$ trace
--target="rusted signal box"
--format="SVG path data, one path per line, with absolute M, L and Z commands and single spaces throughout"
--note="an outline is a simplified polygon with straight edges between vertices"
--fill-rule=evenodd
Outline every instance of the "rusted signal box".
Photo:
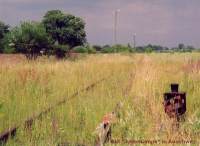
M 169 93 L 164 93 L 164 103 L 165 113 L 171 118 L 177 118 L 177 120 L 179 120 L 181 115 L 183 115 L 186 111 L 186 93 L 184 92 L 180 92 L 178 91 L 179 85 L 177 84 L 171 84 L 171 92 Z

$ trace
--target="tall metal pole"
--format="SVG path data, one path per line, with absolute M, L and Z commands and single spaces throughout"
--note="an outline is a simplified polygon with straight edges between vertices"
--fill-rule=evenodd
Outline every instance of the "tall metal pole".
M 133 36 L 134 46 L 134 50 L 136 47 L 136 32 Z
M 118 14 L 120 11 L 120 9 L 116 9 L 118 10 L 115 10 L 114 15 L 114 44 L 117 44 L 117 28 L 118 18 Z

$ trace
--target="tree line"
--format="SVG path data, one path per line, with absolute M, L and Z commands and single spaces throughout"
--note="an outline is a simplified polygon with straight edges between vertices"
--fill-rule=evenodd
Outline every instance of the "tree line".
M 95 48 L 96 51 L 103 53 L 115 53 L 122 52 L 139 53 L 150 53 L 154 52 L 159 53 L 164 53 L 181 52 L 200 52 L 200 49 L 196 48 L 192 46 L 187 46 L 183 44 L 179 44 L 177 45 L 179 46 L 170 48 L 159 45 L 154 45 L 150 44 L 142 46 L 133 47 L 129 44 L 125 45 L 116 44 L 118 45 L 109 46 L 111 45 L 98 46 L 100 45 L 94 45 L 93 48 Z
M 46 13 L 43 18 L 41 22 L 23 22 L 18 26 L 11 28 L 7 25 L 0 21 L 0 53 L 21 53 L 25 54 L 28 59 L 36 59 L 39 55 L 43 54 L 48 55 L 54 55 L 59 58 L 62 58 L 66 56 L 66 53 L 70 52 L 70 50 L 76 46 L 80 46 L 85 44 L 86 42 L 85 22 L 80 18 L 70 14 L 66 14 L 59 10 L 51 10 Z
M 41 55 L 54 55 L 58 58 L 64 58 L 72 52 L 79 53 L 108 53 L 131 52 L 144 53 L 144 52 L 148 53 L 155 52 L 185 52 L 200 51 L 197 49 L 192 46 L 185 46 L 184 44 L 180 44 L 176 47 L 172 48 L 165 47 L 158 45 L 151 45 L 132 47 L 130 44 L 124 45 L 117 44 L 112 46 L 108 45 L 101 46 L 99 45 L 94 45 L 92 46 L 88 44 L 86 39 L 85 24 L 84 20 L 71 14 L 66 14 L 59 10 L 49 10 L 43 17 L 41 22 L 33 22 L 35 21 L 27 22 L 22 22 L 20 25 L 13 28 L 0 21 L 0 53 L 21 53 L 25 55 L 29 59 L 35 59 Z

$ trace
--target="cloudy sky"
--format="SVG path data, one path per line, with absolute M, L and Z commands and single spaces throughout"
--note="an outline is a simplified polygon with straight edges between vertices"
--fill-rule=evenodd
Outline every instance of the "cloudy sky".
M 200 0 L 0 0 L 0 20 L 13 26 L 18 25 L 20 21 L 31 20 L 35 20 L 40 21 L 47 10 L 56 9 L 60 9 L 67 13 L 71 13 L 81 17 L 85 20 L 86 24 L 87 38 L 90 43 L 95 44 L 113 44 L 113 38 L 114 14 L 115 9 L 120 9 L 118 25 L 118 43 L 122 43 L 125 44 L 133 42 L 133 34 L 137 33 L 136 39 L 138 45 L 148 44 L 149 43 L 162 45 L 171 47 L 175 46 L 179 43 L 186 43 L 184 44 L 200 47 L 200 7 Z

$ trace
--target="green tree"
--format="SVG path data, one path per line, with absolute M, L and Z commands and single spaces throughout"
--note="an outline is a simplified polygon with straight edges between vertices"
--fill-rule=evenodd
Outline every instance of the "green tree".
M 0 53 L 4 52 L 3 51 L 3 40 L 7 32 L 8 34 L 9 31 L 9 26 L 5 24 L 1 21 L 0 22 Z
M 41 51 L 45 51 L 46 52 L 50 47 L 50 42 L 51 42 L 46 31 L 44 27 L 41 23 L 33 22 L 24 22 L 18 27 L 13 28 L 8 34 L 5 38 L 6 45 L 5 49 L 6 48 L 14 47 L 16 53 L 21 53 L 25 54 L 28 59 L 36 59 L 41 53 Z
M 83 45 L 86 41 L 85 25 L 84 21 L 81 18 L 77 17 L 74 16 L 70 14 L 65 14 L 61 12 L 63 11 L 57 10 L 51 10 L 46 13 L 43 19 L 43 23 L 45 27 L 48 34 L 53 38 L 54 42 L 54 43 L 58 43 L 60 45 L 69 45 L 70 49 L 76 46 Z

